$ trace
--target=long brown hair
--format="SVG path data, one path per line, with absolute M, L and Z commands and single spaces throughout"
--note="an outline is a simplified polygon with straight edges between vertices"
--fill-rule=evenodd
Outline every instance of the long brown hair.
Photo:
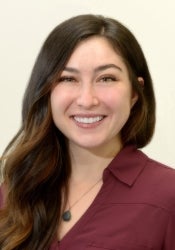
M 124 26 L 119 22 L 113 19 L 94 15 L 81 15 L 72 18 L 60 24 L 53 30 L 44 43 L 36 61 L 23 99 L 22 116 L 22 124 L 17 134 L 7 147 L 3 155 L 1 162 L 1 168 L 3 168 L 3 178 L 6 189 L 6 195 L 4 206 L 0 213 L 0 248 L 3 250 L 22 249 L 39 250 L 48 249 L 52 241 L 55 236 L 61 214 L 62 192 L 64 188 L 66 192 L 71 170 L 70 157 L 66 138 L 54 125 L 51 113 L 50 100 L 50 95 L 55 79 L 56 75 L 60 74 L 76 46 L 81 40 L 94 35 L 105 36 L 116 50 L 121 55 L 127 66 L 132 86 L 139 96 L 137 103 L 132 109 L 130 117 L 121 132 L 122 134 L 123 144 L 133 143 L 138 147 L 143 147 L 149 142 L 153 134 L 155 122 L 155 101 L 151 78 L 146 61 L 141 48 L 132 33 Z M 144 78 L 144 87 L 138 83 L 138 77 Z

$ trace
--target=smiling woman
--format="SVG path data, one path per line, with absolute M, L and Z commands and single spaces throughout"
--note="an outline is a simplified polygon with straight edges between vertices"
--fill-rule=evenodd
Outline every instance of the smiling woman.
M 114 147 L 116 150 L 122 147 L 120 132 L 122 128 L 127 121 L 133 106 L 136 102 L 138 97 L 137 93 L 132 89 L 127 68 L 122 59 L 115 51 L 107 39 L 103 37 L 93 36 L 80 43 L 70 57 L 64 69 L 61 73 L 60 78 L 51 93 L 51 108 L 54 122 L 59 129 L 71 142 L 71 147 L 76 144 L 83 148 L 98 148 L 99 153 L 103 152 L 102 147 L 106 148 L 106 143 L 108 143 L 108 150 L 113 152 Z
M 24 249 L 40 250 L 47 249 L 53 250 L 118 249 L 142 249 L 171 250 L 175 248 L 175 170 L 161 164 L 151 159 L 139 150 L 150 142 L 154 131 L 155 123 L 155 100 L 151 77 L 142 49 L 133 35 L 124 25 L 114 19 L 93 15 L 81 15 L 67 20 L 56 27 L 47 38 L 39 54 L 33 69 L 23 100 L 21 128 L 6 149 L 1 160 L 3 182 L 0 192 L 0 246 L 1 250 Z

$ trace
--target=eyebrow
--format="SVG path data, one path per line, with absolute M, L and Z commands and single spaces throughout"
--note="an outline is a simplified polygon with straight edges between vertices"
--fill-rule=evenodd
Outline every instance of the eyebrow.
M 118 66 L 114 64 L 104 64 L 106 65 L 101 65 L 94 69 L 95 73 L 105 70 L 110 68 L 114 68 L 122 72 L 122 69 Z M 71 73 L 79 73 L 80 71 L 78 69 L 70 67 L 66 67 L 62 70 L 65 71 L 67 71 Z

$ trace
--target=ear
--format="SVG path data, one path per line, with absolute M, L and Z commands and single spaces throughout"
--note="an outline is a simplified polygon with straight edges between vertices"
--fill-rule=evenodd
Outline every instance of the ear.
M 131 101 L 131 106 L 132 108 L 137 101 L 138 99 L 138 94 L 134 91 L 133 90 Z M 138 80 L 138 84 L 142 85 L 140 86 L 143 87 L 144 87 L 144 79 L 142 77 L 138 77 L 137 80 Z
M 137 79 L 139 84 L 143 87 L 144 87 L 144 79 L 142 77 L 138 77 Z

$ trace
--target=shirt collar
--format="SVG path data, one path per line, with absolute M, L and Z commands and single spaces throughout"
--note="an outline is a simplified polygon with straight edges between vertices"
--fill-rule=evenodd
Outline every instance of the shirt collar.
M 132 145 L 128 145 L 130 146 L 125 146 L 116 156 L 112 161 L 107 168 L 114 176 L 122 182 L 130 186 L 132 186 L 144 168 L 148 159 L 148 157 L 142 152 L 137 149 L 136 146 Z

